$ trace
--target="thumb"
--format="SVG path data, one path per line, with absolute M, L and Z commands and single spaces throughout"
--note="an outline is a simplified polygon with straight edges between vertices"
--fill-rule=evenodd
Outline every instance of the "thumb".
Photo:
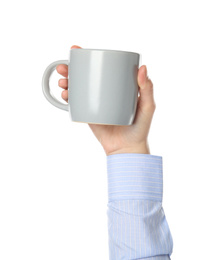
M 138 83 L 140 95 L 138 99 L 137 109 L 136 116 L 136 123 L 139 124 L 150 124 L 156 107 L 153 94 L 153 85 L 152 81 L 148 78 L 147 73 L 147 69 L 145 65 L 144 65 L 139 68 L 137 80 L 138 80 Z

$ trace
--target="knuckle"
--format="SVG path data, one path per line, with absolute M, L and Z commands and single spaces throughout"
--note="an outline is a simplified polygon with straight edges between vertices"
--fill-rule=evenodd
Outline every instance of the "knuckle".
M 154 112 L 156 108 L 156 105 L 154 101 L 150 101 L 149 103 L 145 105 L 145 111 L 152 112 Z
M 152 105 L 153 110 L 157 109 L 156 108 L 156 105 L 154 101 Z

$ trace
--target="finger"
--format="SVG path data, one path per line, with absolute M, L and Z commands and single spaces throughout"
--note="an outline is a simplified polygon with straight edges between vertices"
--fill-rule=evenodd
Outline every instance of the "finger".
M 65 91 L 62 91 L 61 95 L 63 99 L 67 102 L 68 102 L 68 90 L 63 90 Z
M 144 111 L 153 112 L 150 110 L 154 110 L 155 108 L 155 103 L 153 93 L 153 85 L 152 81 L 148 78 L 147 73 L 147 69 L 145 65 L 144 65 L 139 69 L 138 76 L 138 82 L 140 95 L 140 99 L 139 99 L 141 107 Z
M 58 83 L 59 87 L 64 88 L 62 89 L 67 89 L 68 87 L 68 79 L 59 79 Z
M 81 49 L 81 47 L 76 45 L 74 45 L 70 48 L 72 49 L 79 48 Z
M 68 76 L 68 66 L 64 64 L 59 64 L 56 68 L 57 72 L 61 75 L 67 78 Z
M 138 74 L 138 79 L 139 91 L 140 95 L 138 98 L 137 112 L 136 113 L 135 122 L 140 125 L 145 124 L 149 125 L 151 122 L 153 114 L 155 110 L 155 103 L 153 95 L 153 86 L 152 81 L 148 78 L 147 73 L 147 69 L 145 65 L 144 65 L 139 69 Z
M 58 73 L 67 78 L 68 76 L 68 66 L 64 64 L 61 64 L 57 66 L 56 69 Z M 82 47 L 75 45 L 74 44 L 71 48 L 71 49 L 80 48 Z

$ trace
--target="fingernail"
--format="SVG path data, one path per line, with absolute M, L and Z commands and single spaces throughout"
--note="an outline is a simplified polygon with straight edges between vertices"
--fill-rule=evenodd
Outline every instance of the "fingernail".
M 145 79 L 147 76 L 147 66 L 145 66 Z

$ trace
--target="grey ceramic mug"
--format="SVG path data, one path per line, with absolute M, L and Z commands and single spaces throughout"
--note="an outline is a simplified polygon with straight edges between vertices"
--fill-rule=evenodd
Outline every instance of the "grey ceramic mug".
M 45 70 L 42 81 L 42 86 L 43 92 L 47 100 L 55 106 L 61 109 L 69 111 L 69 114 L 72 121 L 98 124 L 113 125 L 132 125 L 136 113 L 138 94 L 137 73 L 138 73 L 140 54 L 132 52 L 110 50 L 90 49 L 71 49 L 69 60 L 61 60 L 51 63 Z M 49 80 L 52 73 L 59 64 L 68 64 L 68 104 L 64 104 L 53 97 L 50 91 Z

